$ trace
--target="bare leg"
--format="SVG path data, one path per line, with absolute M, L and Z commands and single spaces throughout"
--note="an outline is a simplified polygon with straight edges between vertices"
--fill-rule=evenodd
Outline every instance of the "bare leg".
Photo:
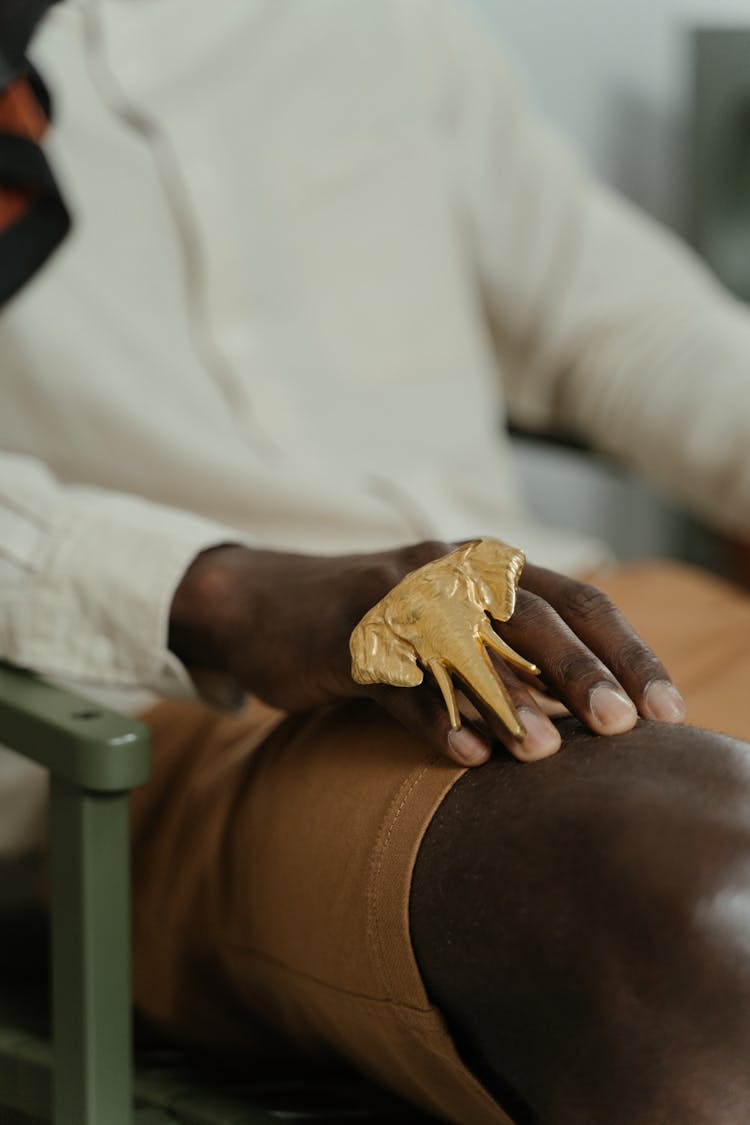
M 572 721 L 565 723 L 564 748 L 557 757 L 529 767 L 502 756 L 463 777 L 442 804 L 423 841 L 414 875 L 410 907 L 413 942 L 424 978 L 468 1062 L 518 1122 L 555 1125 L 746 1125 L 750 1112 L 750 747 L 703 731 L 645 724 L 615 739 L 594 738 Z

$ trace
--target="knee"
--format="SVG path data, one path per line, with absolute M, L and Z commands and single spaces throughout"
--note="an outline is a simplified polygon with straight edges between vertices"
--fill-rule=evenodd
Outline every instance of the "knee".
M 657 747 L 644 747 L 636 735 L 629 746 L 618 747 L 622 766 L 609 772 L 607 760 L 601 757 L 595 775 L 553 815 L 546 844 L 560 853 L 552 863 L 558 884 L 546 888 L 553 907 L 549 917 L 551 933 L 544 936 L 539 954 L 557 965 L 557 981 L 571 971 L 591 1005 L 578 1011 L 588 1018 L 598 1014 L 600 1035 L 610 1036 L 609 1051 L 619 1050 L 629 1036 L 642 1042 L 647 1029 L 660 1036 L 669 1025 L 673 1052 L 682 1033 L 682 1050 L 696 1046 L 698 1027 L 706 1045 L 726 1037 L 733 1012 L 750 1033 L 750 751 L 743 746 L 696 732 L 678 732 Z
M 737 1061 L 737 1082 L 750 1046 L 750 749 L 706 732 L 643 724 L 627 735 L 599 740 L 571 725 L 559 757 L 530 767 L 500 760 L 465 777 L 449 796 L 429 829 L 415 872 L 411 915 L 417 956 L 434 993 L 477 1056 L 503 1060 L 503 1072 L 515 1089 L 528 1090 L 546 1073 L 557 1100 L 576 1089 L 575 1121 L 594 1120 L 581 1113 L 581 1094 L 598 1072 L 613 1097 L 622 1097 L 637 1072 L 640 1098 L 649 1080 L 658 1091 L 675 1082 L 675 1067 L 702 1074 L 718 1051 L 723 1051 L 722 1082 L 727 1089 L 727 1059 Z M 553 1120 L 567 1120 L 558 1100 Z M 705 1120 L 734 1121 L 718 1114 Z
M 641 722 L 632 732 L 611 738 L 596 737 L 570 721 L 565 731 L 563 749 L 556 757 L 527 766 L 500 756 L 484 767 L 464 775 L 437 812 L 420 852 L 415 879 L 416 896 L 460 903 L 467 893 L 483 896 L 499 891 L 498 908 L 516 931 L 542 912 L 558 934 L 587 916 L 598 930 L 643 931 L 648 919 L 661 931 L 660 919 L 686 931 L 696 922 L 707 930 L 733 929 L 740 918 L 739 892 L 750 885 L 750 746 L 701 730 Z M 422 873 L 439 868 L 441 880 L 423 885 Z
M 543 849 L 559 883 L 554 896 L 576 910 L 569 920 L 589 918 L 593 936 L 602 935 L 608 946 L 622 952 L 631 945 L 634 958 L 679 940 L 684 947 L 694 940 L 734 940 L 739 927 L 747 937 L 750 926 L 739 926 L 743 896 L 750 891 L 750 747 L 705 732 L 675 728 L 666 731 L 644 724 L 635 731 L 604 746 L 584 740 L 593 755 L 587 760 L 572 762 L 569 758 L 581 748 L 568 747 L 568 760 L 553 787 L 547 785 L 542 812 L 547 823 L 534 825 L 540 834 L 540 847 L 534 850 L 532 863 L 544 863 Z
M 544 803 L 551 816 L 540 832 L 559 883 L 554 897 L 561 907 L 561 921 L 568 919 L 572 941 L 579 922 L 588 921 L 591 944 L 604 943 L 599 953 L 632 966 L 632 987 L 659 988 L 651 973 L 638 974 L 639 965 L 661 963 L 662 979 L 686 969 L 688 958 L 695 957 L 695 971 L 716 971 L 712 955 L 729 946 L 750 950 L 750 747 L 705 731 L 642 724 L 634 732 L 604 744 L 579 732 L 568 746 L 567 760 L 553 790 L 548 785 Z M 538 850 L 534 862 L 545 862 Z

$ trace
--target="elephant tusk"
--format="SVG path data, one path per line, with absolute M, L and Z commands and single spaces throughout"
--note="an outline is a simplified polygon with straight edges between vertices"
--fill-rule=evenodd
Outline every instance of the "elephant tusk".
M 522 741 L 526 734 L 525 728 L 521 722 L 505 683 L 499 675 L 484 645 L 480 635 L 475 635 L 476 647 L 468 664 L 456 665 L 454 669 L 471 693 L 486 707 L 497 715 L 513 737 Z
M 447 707 L 453 731 L 460 731 L 462 721 L 452 680 L 444 664 L 440 660 L 434 659 L 429 661 L 428 666 L 437 683 Z
M 485 619 L 480 634 L 487 646 L 509 663 L 532 675 L 538 676 L 542 673 L 538 666 L 522 657 L 496 633 Z
M 488 614 L 498 621 L 508 621 L 514 612 L 516 590 L 524 562 L 524 553 L 493 540 L 477 540 L 410 572 L 364 616 L 351 634 L 352 678 L 358 683 L 383 683 L 395 686 L 415 686 L 423 680 L 420 666 L 431 671 L 445 702 L 454 731 L 461 728 L 461 716 L 451 675 L 456 673 L 476 697 L 499 717 L 515 739 L 523 739 L 526 733 L 507 690 L 487 650 L 491 649 L 510 664 L 530 674 L 539 674 L 539 668 L 519 655 L 492 629 Z

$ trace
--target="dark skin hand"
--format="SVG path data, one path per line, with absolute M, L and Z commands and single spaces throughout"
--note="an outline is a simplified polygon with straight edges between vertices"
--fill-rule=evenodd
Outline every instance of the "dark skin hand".
M 389 551 L 341 556 L 311 556 L 225 545 L 202 552 L 188 569 L 173 599 L 170 620 L 170 648 L 189 668 L 224 673 L 268 704 L 289 712 L 302 712 L 360 695 L 371 698 L 459 765 L 481 765 L 489 758 L 494 737 L 516 757 L 528 761 L 549 757 L 560 748 L 560 733 L 548 716 L 568 710 L 595 733 L 609 735 L 630 731 L 639 717 L 681 723 L 686 707 L 662 665 L 603 593 L 588 585 L 530 564 L 524 568 L 512 620 L 493 627 L 515 650 L 541 668 L 541 682 L 526 683 L 499 658 L 495 662 L 527 732 L 523 742 L 512 738 L 497 718 L 464 699 L 462 731 L 453 733 L 442 698 L 429 674 L 420 688 L 365 687 L 352 680 L 348 637 L 363 615 L 409 572 L 455 549 L 456 543 L 429 542 Z

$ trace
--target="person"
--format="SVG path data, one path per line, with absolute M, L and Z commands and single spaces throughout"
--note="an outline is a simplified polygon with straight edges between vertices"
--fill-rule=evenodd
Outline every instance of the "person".
M 48 268 L 12 299 L 0 323 L 4 392 L 0 431 L 0 654 L 144 716 L 153 733 L 153 777 L 133 799 L 134 988 L 138 1009 L 169 1037 L 278 1057 L 344 1058 L 443 1118 L 457 1122 L 742 1122 L 750 1099 L 744 1059 L 750 1036 L 746 925 L 748 830 L 747 598 L 718 580 L 673 565 L 609 568 L 598 544 L 536 526 L 522 508 L 501 423 L 506 416 L 540 427 L 564 424 L 651 475 L 720 525 L 745 534 L 750 526 L 750 478 L 747 473 L 750 318 L 682 247 L 588 178 L 527 107 L 495 42 L 462 2 L 235 3 L 125 6 L 104 0 L 92 6 L 59 5 L 47 18 L 32 53 L 58 97 L 57 126 L 48 146 L 74 216 L 74 231 Z M 523 547 L 528 556 L 514 616 L 497 631 L 543 672 L 538 692 L 497 663 L 528 732 L 521 742 L 465 699 L 463 731 L 452 732 L 436 689 L 362 688 L 351 680 L 348 637 L 362 615 L 406 574 L 480 534 Z M 7 760 L 1 782 L 5 854 L 38 845 L 41 781 Z

